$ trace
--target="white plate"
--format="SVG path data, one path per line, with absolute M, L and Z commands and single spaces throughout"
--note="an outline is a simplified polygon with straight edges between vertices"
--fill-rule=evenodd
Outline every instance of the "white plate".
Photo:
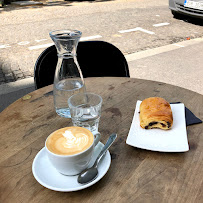
M 98 177 L 93 181 L 87 184 L 83 185 L 79 184 L 77 181 L 77 175 L 75 176 L 66 176 L 59 173 L 51 164 L 48 158 L 44 147 L 38 153 L 35 158 L 33 162 L 32 169 L 33 174 L 35 178 L 40 184 L 49 189 L 57 191 L 66 192 L 81 190 L 90 186 L 94 184 L 100 180 L 107 172 L 110 166 L 111 162 L 111 157 L 109 151 L 107 151 L 107 152 L 100 162 L 98 168 Z M 95 161 L 97 156 L 100 152 L 104 146 L 100 141 L 95 148 L 95 151 L 92 159 L 89 165 L 93 165 L 94 161 Z
M 133 119 L 129 133 L 126 142 L 129 145 L 140 148 L 154 151 L 167 152 L 184 152 L 189 150 L 186 127 L 185 116 L 185 109 L 184 104 L 181 103 L 177 104 L 171 104 L 171 107 L 173 115 L 173 125 L 171 129 L 170 130 L 152 129 L 144 129 L 140 127 L 139 112 L 141 101 L 137 101 L 136 107 Z

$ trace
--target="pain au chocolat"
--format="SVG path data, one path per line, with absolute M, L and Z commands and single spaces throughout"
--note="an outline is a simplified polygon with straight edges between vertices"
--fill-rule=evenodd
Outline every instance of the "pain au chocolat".
M 140 105 L 140 126 L 145 129 L 159 128 L 162 129 L 167 130 L 171 128 L 173 124 L 173 118 L 172 111 L 170 105 L 165 99 L 158 97 L 151 97 L 142 101 L 142 102 Z

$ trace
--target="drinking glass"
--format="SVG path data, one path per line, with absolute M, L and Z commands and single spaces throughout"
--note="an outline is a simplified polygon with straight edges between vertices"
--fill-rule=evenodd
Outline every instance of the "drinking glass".
M 68 100 L 68 104 L 70 109 L 71 117 L 74 126 L 76 126 L 83 127 L 88 129 L 92 132 L 98 132 L 99 121 L 101 116 L 102 97 L 96 94 L 90 93 L 81 93 L 71 96 Z

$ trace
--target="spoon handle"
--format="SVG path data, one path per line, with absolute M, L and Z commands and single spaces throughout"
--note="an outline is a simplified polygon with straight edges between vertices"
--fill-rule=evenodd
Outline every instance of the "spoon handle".
M 104 146 L 102 150 L 95 161 L 94 165 L 92 166 L 96 167 L 99 162 L 108 149 L 110 147 L 117 137 L 117 135 L 118 134 L 114 133 L 113 134 L 112 133 Z

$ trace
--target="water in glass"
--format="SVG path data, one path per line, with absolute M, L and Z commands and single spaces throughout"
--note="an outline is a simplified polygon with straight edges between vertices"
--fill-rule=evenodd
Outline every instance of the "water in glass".
M 77 110 L 74 112 L 74 116 L 72 116 L 72 121 L 74 126 L 78 126 L 86 128 L 90 130 L 91 132 L 98 131 L 98 127 L 100 118 L 100 110 L 97 109 L 98 107 L 91 106 L 90 104 L 84 104 L 76 107 L 81 110 Z M 101 108 L 100 106 L 99 108 Z

